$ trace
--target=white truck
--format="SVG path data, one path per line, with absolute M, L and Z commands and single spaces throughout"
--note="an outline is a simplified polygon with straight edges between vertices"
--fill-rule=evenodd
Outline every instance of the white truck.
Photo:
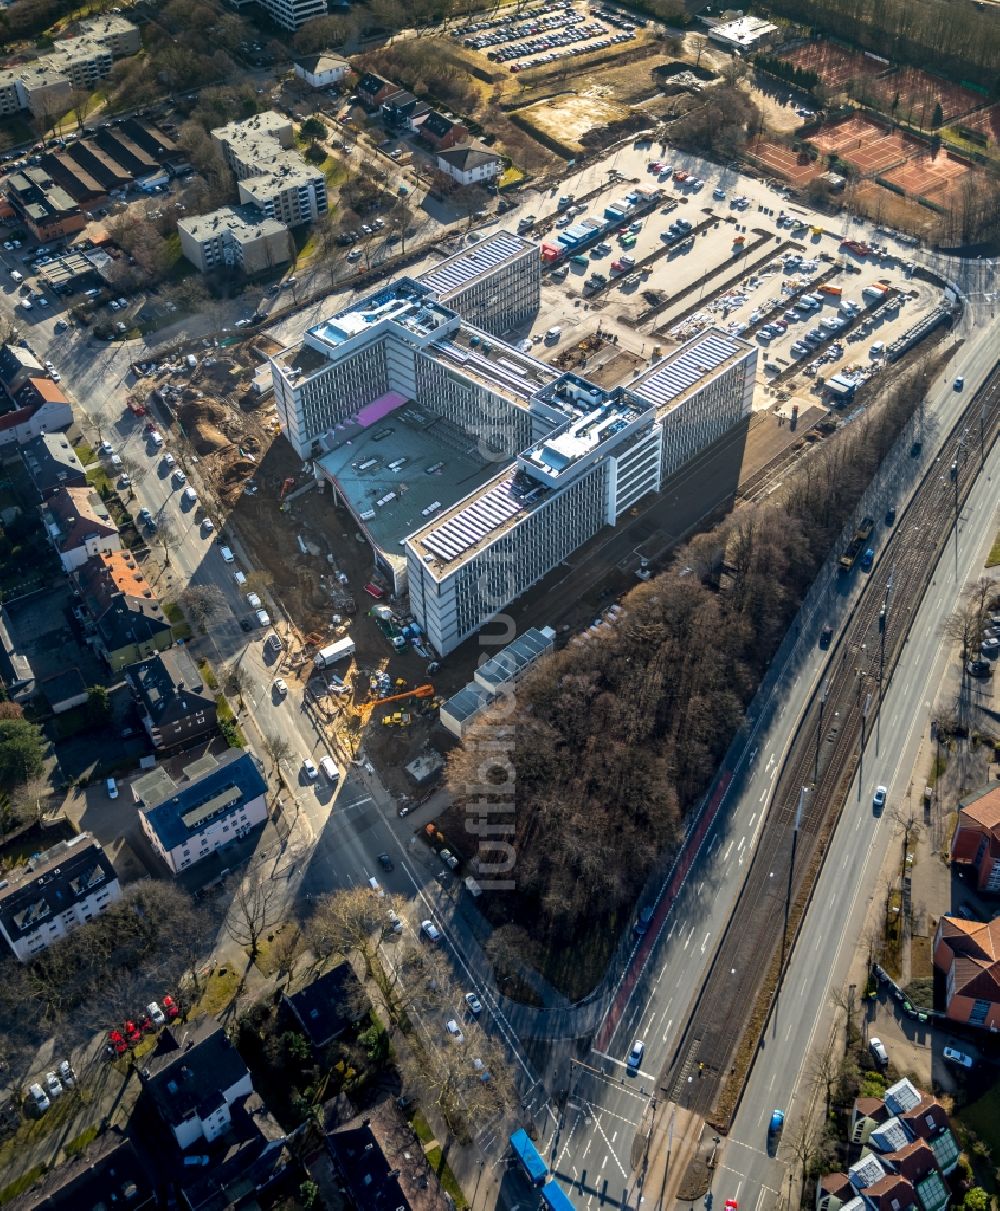
M 317 668 L 326 668 L 354 654 L 355 650 L 355 643 L 350 637 L 346 637 L 319 650 L 314 659 L 314 663 Z

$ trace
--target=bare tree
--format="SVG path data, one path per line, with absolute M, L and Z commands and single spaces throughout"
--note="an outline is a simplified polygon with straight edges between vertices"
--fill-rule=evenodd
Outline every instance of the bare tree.
M 190 585 L 181 593 L 178 602 L 192 626 L 196 627 L 204 634 L 208 627 L 219 620 L 229 608 L 225 597 L 219 587 L 213 584 Z
M 165 567 L 170 567 L 170 553 L 179 545 L 181 538 L 172 519 L 164 517 L 158 523 L 157 535 L 163 554 Z
M 337 891 L 321 898 L 307 925 L 307 932 L 314 950 L 317 954 L 346 956 L 356 951 L 363 960 L 366 978 L 378 981 L 382 970 L 377 955 L 377 945 L 388 922 L 388 910 L 394 906 L 397 913 L 402 906 L 402 898 L 377 895 L 366 885 Z
M 281 888 L 266 858 L 255 856 L 250 862 L 243 875 L 234 877 L 233 897 L 224 927 L 230 938 L 247 951 L 249 964 L 254 963 L 259 954 L 261 939 L 270 927 L 276 923 L 281 909 Z
M 253 687 L 254 679 L 252 675 L 241 663 L 237 662 L 229 670 L 227 689 L 228 693 L 234 693 L 238 696 L 239 708 L 242 712 L 245 708 L 244 693 Z
M 291 754 L 291 747 L 289 742 L 285 737 L 275 733 L 270 733 L 263 736 L 263 744 L 265 751 L 272 762 L 272 766 L 278 770 L 281 779 L 281 763 L 289 758 Z
M 123 478 L 127 481 L 124 486 L 127 486 L 129 494 L 129 503 L 135 499 L 135 486 L 143 480 L 148 470 L 147 465 L 130 455 L 123 455 L 121 459 Z M 118 483 L 122 485 L 122 477 Z

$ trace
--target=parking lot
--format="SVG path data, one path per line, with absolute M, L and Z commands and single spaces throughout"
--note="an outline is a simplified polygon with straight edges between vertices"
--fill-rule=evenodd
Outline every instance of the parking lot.
M 481 52 L 490 62 L 508 65 L 512 73 L 632 42 L 638 30 L 649 23 L 643 18 L 621 12 L 609 6 L 593 6 L 588 14 L 568 0 L 555 5 L 536 5 L 519 19 L 507 17 L 476 21 L 456 28 L 451 36 L 467 49 Z
M 846 371 L 862 379 L 883 365 L 883 350 L 939 302 L 939 290 L 915 276 L 907 253 L 884 250 L 862 256 L 842 247 L 841 238 L 817 225 L 822 221 L 800 207 L 787 204 L 763 205 L 752 196 L 761 186 L 725 169 L 707 181 L 674 162 L 645 159 L 643 185 L 654 184 L 665 193 L 656 211 L 640 220 L 627 222 L 593 248 L 565 260 L 545 277 L 542 312 L 529 339 L 539 347 L 558 316 L 564 320 L 558 344 L 563 348 L 600 328 L 617 333 L 623 347 L 647 357 L 714 325 L 759 345 L 757 409 L 772 407 L 778 375 L 783 403 L 815 404 L 819 382 L 830 373 Z M 544 238 L 550 242 L 571 223 L 600 217 L 614 193 L 583 207 L 573 205 Z

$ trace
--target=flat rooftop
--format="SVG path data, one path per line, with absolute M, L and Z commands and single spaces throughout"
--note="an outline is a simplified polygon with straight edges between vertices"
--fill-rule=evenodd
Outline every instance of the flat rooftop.
M 474 246 L 463 249 L 447 257 L 436 266 L 418 278 L 420 282 L 446 301 L 449 295 L 470 285 L 483 276 L 494 271 L 501 265 L 529 253 L 537 257 L 539 253 L 537 245 L 517 235 L 504 231 L 498 231 Z
M 639 419 L 645 410 L 623 398 L 603 400 L 572 419 L 564 426 L 546 437 L 520 455 L 521 461 L 530 464 L 533 471 L 555 484 L 565 471 L 612 439 Z
M 515 403 L 525 407 L 533 397 L 560 377 L 560 372 L 529 354 L 520 351 L 470 324 L 462 323 L 454 332 L 434 343 L 433 352 L 444 364 L 449 364 L 465 375 Z
M 354 337 L 375 329 L 381 324 L 391 322 L 419 337 L 430 337 L 434 332 L 455 319 L 455 313 L 435 302 L 427 290 L 412 279 L 402 278 L 383 289 L 368 296 L 307 331 L 306 340 L 330 349 L 331 354 L 341 345 Z
M 409 544 L 435 579 L 442 579 L 452 571 L 456 565 L 474 556 L 486 545 L 511 528 L 551 495 L 551 489 L 531 479 L 515 464 L 502 471 L 412 536 Z
M 661 419 L 681 404 L 708 379 L 755 350 L 754 346 L 717 328 L 710 328 L 656 362 L 628 385 L 628 392 L 655 408 L 657 419 Z
M 368 428 L 347 424 L 334 431 L 335 447 L 317 460 L 327 476 L 334 479 L 376 545 L 392 557 L 403 558 L 402 541 L 425 524 L 434 513 L 451 507 L 453 503 L 481 486 L 496 474 L 496 463 L 480 457 L 475 438 L 461 439 L 446 422 L 413 404 L 396 410 Z M 423 513 L 436 504 L 433 514 Z

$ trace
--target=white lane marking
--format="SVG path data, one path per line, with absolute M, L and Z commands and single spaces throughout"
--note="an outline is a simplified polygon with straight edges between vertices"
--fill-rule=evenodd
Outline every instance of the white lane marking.
M 692 939 L 694 933 L 695 927 L 692 927 L 690 932 L 687 937 L 684 943 L 684 950 L 687 949 Z
M 710 938 L 710 932 L 707 932 L 704 940 L 701 946 L 701 953 L 704 954 L 706 950 L 707 945 Z
M 667 1024 L 662 1036 L 662 1042 L 666 1043 L 670 1030 L 673 1024 L 673 1018 Z
M 723 861 L 728 860 L 729 856 L 734 844 L 735 843 L 731 840 L 725 851 L 723 857 Z

